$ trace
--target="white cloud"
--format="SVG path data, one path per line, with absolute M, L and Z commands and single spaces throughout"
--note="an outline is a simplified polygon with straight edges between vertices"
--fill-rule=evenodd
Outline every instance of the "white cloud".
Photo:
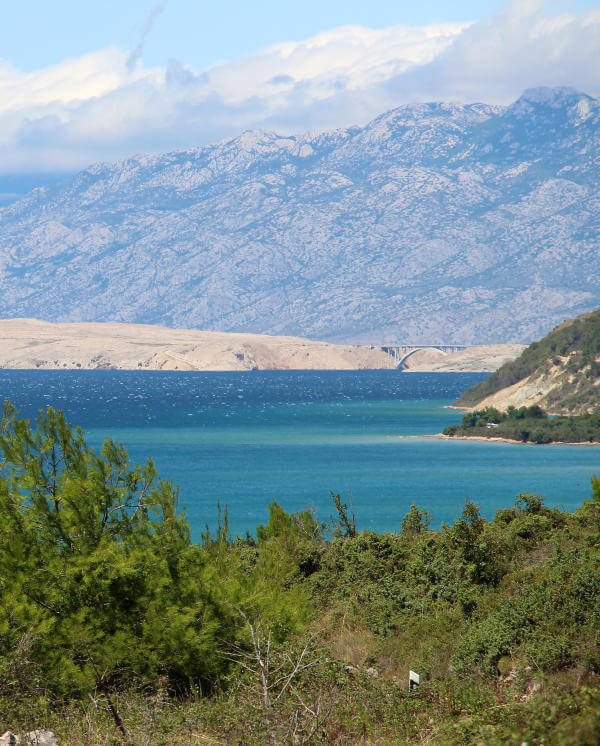
M 222 63 L 204 71 L 189 70 L 174 60 L 165 68 L 145 69 L 128 54 L 116 49 L 101 50 L 39 71 L 23 73 L 0 61 L 0 172 L 73 169 L 98 160 L 111 160 L 134 152 L 166 150 L 192 146 L 231 136 L 248 127 L 264 127 L 289 132 L 362 123 L 382 112 L 406 102 L 439 99 L 509 103 L 526 87 L 541 85 L 570 85 L 597 96 L 600 92 L 600 7 L 583 14 L 547 15 L 543 0 L 515 0 L 496 14 L 474 24 L 439 24 L 416 28 L 399 26 L 378 31 L 357 26 L 337 28 L 301 42 L 280 43 L 244 59 Z
M 281 87 L 290 91 L 295 84 L 310 86 L 317 98 L 327 97 L 327 91 L 343 82 L 346 87 L 357 90 L 410 68 L 432 61 L 464 30 L 466 24 L 445 24 L 419 28 L 397 27 L 381 30 L 373 30 L 358 26 L 343 27 L 322 33 L 303 42 L 275 45 L 249 58 L 214 68 L 208 73 L 212 82 L 227 101 L 238 101 L 250 95 L 273 96 L 266 87 L 275 76 L 283 76 L 290 79 Z
M 459 100 L 482 100 L 499 103 L 507 103 L 516 97 L 524 88 L 543 85 L 552 86 L 571 86 L 593 95 L 600 95 L 600 6 L 583 14 L 565 14 L 549 16 L 544 12 L 544 0 L 514 0 L 498 13 L 473 25 L 464 32 L 448 50 L 431 63 L 409 71 L 405 78 L 396 82 L 401 89 L 422 97 L 437 96 L 443 91 Z

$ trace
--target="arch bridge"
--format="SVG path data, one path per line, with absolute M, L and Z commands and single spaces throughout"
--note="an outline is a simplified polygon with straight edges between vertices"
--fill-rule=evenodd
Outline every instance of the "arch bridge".
M 396 344 L 398 345 L 381 345 L 380 348 L 394 359 L 397 369 L 402 370 L 407 359 L 412 355 L 420 350 L 433 349 L 437 350 L 445 355 L 466 349 L 466 345 L 446 344 L 420 345 Z

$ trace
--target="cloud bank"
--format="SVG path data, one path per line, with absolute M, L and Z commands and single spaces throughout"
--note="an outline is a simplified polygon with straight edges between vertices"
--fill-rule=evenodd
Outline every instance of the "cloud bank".
M 191 70 L 174 59 L 164 68 L 145 69 L 140 61 L 141 49 L 127 52 L 110 47 L 36 72 L 22 73 L 6 62 L 0 61 L 0 173 L 73 170 L 99 160 L 112 160 L 137 152 L 154 152 L 189 147 L 230 137 L 247 128 L 266 128 L 288 133 L 360 124 L 395 106 L 414 101 L 447 100 L 467 102 L 510 103 L 527 87 L 542 85 L 569 85 L 592 95 L 600 95 L 600 6 L 586 13 L 549 15 L 542 0 L 515 0 L 494 15 L 472 24 L 445 23 L 418 27 L 397 26 L 379 31 L 358 26 L 337 28 L 300 42 L 279 43 L 247 58 L 222 63 L 203 71 Z M 157 5 L 149 25 L 162 9 Z

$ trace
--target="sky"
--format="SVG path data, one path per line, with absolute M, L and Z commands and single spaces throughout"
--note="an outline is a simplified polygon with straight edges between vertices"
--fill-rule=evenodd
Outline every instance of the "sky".
M 407 103 L 434 100 L 509 104 L 527 87 L 567 85 L 600 97 L 600 4 L 586 0 L 473 0 L 402 2 L 386 0 L 304 0 L 300 3 L 263 0 L 210 3 L 199 0 L 89 0 L 24 0 L 3 3 L 0 30 L 0 174 L 71 172 L 96 161 L 112 161 L 134 153 L 163 151 L 192 147 L 232 137 L 247 128 L 266 128 L 285 134 L 362 124 L 388 109 Z

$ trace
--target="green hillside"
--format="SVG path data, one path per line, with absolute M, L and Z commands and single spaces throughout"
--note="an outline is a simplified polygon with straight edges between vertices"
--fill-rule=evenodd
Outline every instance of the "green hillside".
M 580 413 L 593 411 L 598 408 L 598 381 L 600 377 L 600 309 L 567 321 L 557 327 L 544 338 L 528 346 L 516 360 L 506 363 L 488 378 L 465 391 L 457 402 L 457 406 L 474 407 L 488 397 L 531 376 L 552 375 L 553 385 L 547 390 L 542 403 L 551 411 L 565 413 Z

